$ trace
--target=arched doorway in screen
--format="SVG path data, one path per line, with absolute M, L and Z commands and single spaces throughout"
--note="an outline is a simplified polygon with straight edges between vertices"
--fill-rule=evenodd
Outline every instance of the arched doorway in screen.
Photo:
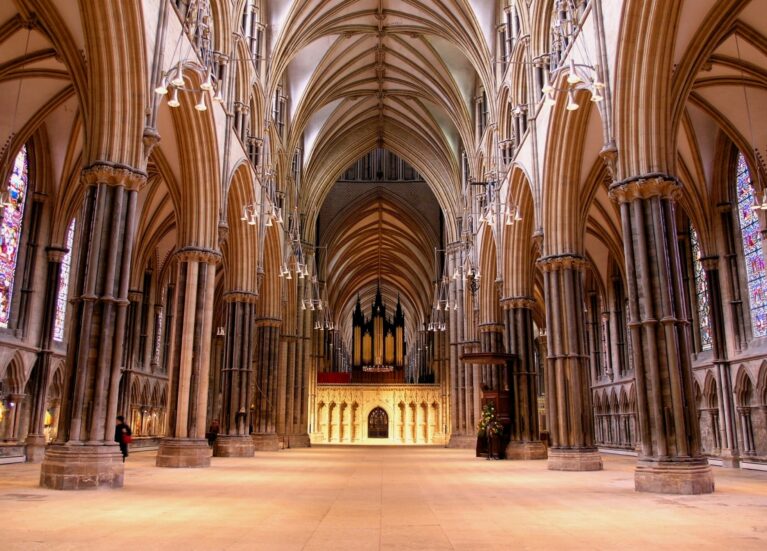
M 377 438 L 386 439 L 389 435 L 389 420 L 388 415 L 385 410 L 379 407 L 375 407 L 370 413 L 368 417 L 368 438 Z

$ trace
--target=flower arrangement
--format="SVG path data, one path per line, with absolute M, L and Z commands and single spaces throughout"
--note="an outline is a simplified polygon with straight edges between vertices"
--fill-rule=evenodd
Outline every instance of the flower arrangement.
M 490 437 L 502 434 L 503 429 L 503 425 L 497 418 L 494 404 L 491 402 L 482 407 L 482 415 L 477 428 L 478 436 L 488 436 Z

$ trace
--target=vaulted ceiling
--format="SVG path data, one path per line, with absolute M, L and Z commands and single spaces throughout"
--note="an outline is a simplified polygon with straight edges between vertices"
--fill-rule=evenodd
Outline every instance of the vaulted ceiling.
M 342 336 L 347 343 L 351 341 L 351 315 L 358 296 L 366 313 L 379 286 L 388 310 L 393 313 L 397 300 L 401 300 L 406 316 L 406 339 L 411 343 L 415 342 L 416 332 L 427 319 L 430 312 L 434 277 L 434 250 L 438 242 L 429 222 L 412 206 L 405 203 L 401 198 L 379 186 L 359 197 L 331 221 L 322 242 L 327 248 L 326 273 L 330 308 L 336 313 Z
M 285 146 L 291 152 L 302 140 L 307 161 L 305 179 L 312 187 L 303 193 L 302 204 L 311 215 L 327 193 L 342 169 L 375 146 L 388 148 L 414 165 L 430 184 L 443 210 L 456 213 L 460 195 L 459 168 L 461 142 L 470 150 L 474 148 L 473 101 L 478 85 L 492 89 L 492 67 L 489 43 L 494 32 L 492 21 L 497 2 L 458 0 L 313 0 L 298 2 L 269 2 L 272 31 L 272 86 L 283 85 L 290 99 L 291 130 Z

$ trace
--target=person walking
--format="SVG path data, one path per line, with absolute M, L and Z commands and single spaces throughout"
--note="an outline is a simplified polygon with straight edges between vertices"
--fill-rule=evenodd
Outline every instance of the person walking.
M 129 425 L 125 421 L 123 416 L 116 416 L 115 441 L 119 444 L 123 457 L 123 463 L 128 455 L 128 445 L 132 440 L 132 433 Z
M 208 441 L 209 447 L 213 447 L 217 438 L 220 429 L 220 425 L 218 419 L 214 419 L 211 424 L 206 435 Z

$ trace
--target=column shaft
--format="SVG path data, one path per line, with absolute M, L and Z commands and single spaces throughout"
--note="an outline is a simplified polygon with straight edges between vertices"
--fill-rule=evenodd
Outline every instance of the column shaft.
M 42 324 L 40 347 L 36 366 L 33 370 L 32 391 L 30 413 L 29 433 L 26 440 L 26 450 L 27 462 L 38 463 L 43 460 L 45 449 L 44 423 L 47 397 L 51 376 L 53 334 L 62 261 L 67 252 L 66 249 L 54 248 L 47 248 L 48 258 L 45 292 L 43 303 Z
M 546 257 L 540 260 L 539 264 L 544 274 L 544 286 L 548 333 L 547 390 L 547 407 L 552 444 L 548 454 L 548 468 L 554 470 L 601 470 L 602 462 L 594 442 L 591 414 L 588 367 L 588 359 L 585 350 L 583 279 L 584 259 L 575 255 L 566 254 Z
M 156 462 L 159 467 L 206 467 L 210 465 L 210 452 L 205 437 L 212 335 L 213 305 L 216 265 L 220 258 L 219 252 L 207 249 L 185 248 L 176 253 L 178 265 L 176 293 L 169 366 L 170 387 L 168 436 L 161 443 Z
M 255 392 L 254 402 L 255 406 L 253 425 L 254 425 L 253 437 L 257 450 L 272 451 L 279 449 L 279 440 L 276 429 L 278 368 L 280 355 L 280 336 L 281 320 L 267 319 L 256 319 Z
M 48 448 L 41 468 L 41 486 L 59 489 L 79 489 L 103 486 L 120 488 L 124 482 L 122 458 L 114 438 L 114 431 L 123 347 L 124 343 L 130 264 L 133 249 L 136 223 L 138 186 L 145 178 L 144 174 L 127 167 L 97 163 L 83 171 L 83 180 L 86 186 L 80 238 L 77 287 L 68 348 L 63 397 L 56 445 Z
M 610 190 L 611 197 L 620 203 L 628 284 L 629 310 L 640 428 L 641 450 L 635 477 L 636 491 L 691 494 L 714 492 L 714 481 L 710 468 L 701 453 L 699 429 L 693 391 L 690 355 L 690 336 L 683 287 L 675 214 L 675 197 L 680 191 L 679 183 L 671 178 L 652 176 L 615 183 Z
M 535 340 L 532 313 L 534 302 L 530 297 L 514 297 L 503 300 L 505 320 L 505 346 L 508 353 L 517 355 L 512 374 L 511 386 L 513 398 L 511 441 L 507 447 L 506 454 L 507 459 L 545 459 L 547 455 L 546 445 L 540 441 L 537 407 L 537 371 L 535 363 Z
M 254 293 L 238 292 L 230 292 L 225 296 L 226 304 L 226 333 L 221 382 L 222 404 L 221 428 L 215 446 L 214 455 L 228 457 L 252 457 L 255 449 L 250 433 L 252 418 L 250 389 L 253 385 L 253 367 L 255 304 L 257 297 Z

